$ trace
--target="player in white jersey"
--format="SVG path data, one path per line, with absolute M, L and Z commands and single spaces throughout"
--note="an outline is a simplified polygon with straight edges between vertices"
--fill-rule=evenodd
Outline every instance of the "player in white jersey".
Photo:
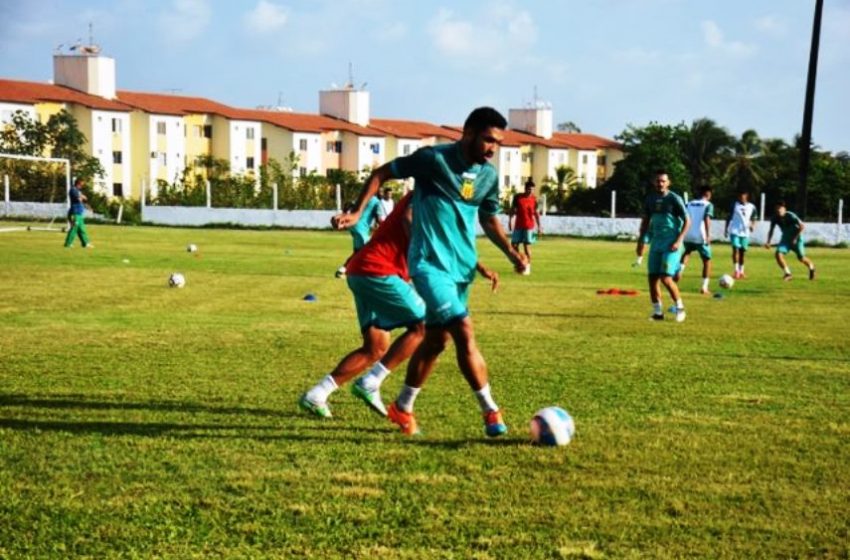
M 749 193 L 741 190 L 738 194 L 737 200 L 732 206 L 729 217 L 726 221 L 725 234 L 729 236 L 732 247 L 732 258 L 735 269 L 733 277 L 737 279 L 744 278 L 745 254 L 749 246 L 749 237 L 755 226 L 757 211 L 756 206 L 749 202 Z
M 690 201 L 686 206 L 690 219 L 690 226 L 684 237 L 684 252 L 681 258 L 680 266 L 675 278 L 678 283 L 687 264 L 691 252 L 697 251 L 703 263 L 702 278 L 700 294 L 709 294 L 708 288 L 711 270 L 711 262 L 712 254 L 711 249 L 710 228 L 711 220 L 714 216 L 714 207 L 710 201 L 712 194 L 711 187 L 705 186 L 700 189 L 700 198 Z

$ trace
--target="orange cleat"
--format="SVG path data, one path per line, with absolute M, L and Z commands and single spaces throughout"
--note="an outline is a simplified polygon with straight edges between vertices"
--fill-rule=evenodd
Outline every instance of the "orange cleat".
M 395 402 L 392 402 L 387 411 L 387 416 L 389 420 L 400 427 L 400 431 L 405 435 L 416 435 L 420 434 L 414 415 L 415 414 L 402 411 L 397 407 Z

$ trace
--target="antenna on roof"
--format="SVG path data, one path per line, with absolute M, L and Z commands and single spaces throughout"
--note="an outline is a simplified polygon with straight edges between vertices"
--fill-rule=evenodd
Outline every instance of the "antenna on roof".
M 348 66 L 348 81 L 345 86 L 345 87 L 349 89 L 353 89 L 354 87 L 353 65 L 351 61 L 349 61 Z
M 281 91 L 278 92 L 277 105 L 278 107 L 282 106 L 282 100 L 283 92 Z
M 93 23 L 90 21 L 88 25 L 89 33 L 89 46 L 93 46 L 95 45 L 93 35 Z

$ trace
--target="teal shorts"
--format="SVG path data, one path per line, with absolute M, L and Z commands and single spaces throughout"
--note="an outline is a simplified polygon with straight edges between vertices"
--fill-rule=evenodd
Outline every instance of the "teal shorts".
M 370 237 L 369 233 L 364 234 L 364 233 L 355 229 L 349 230 L 353 240 L 353 250 L 356 252 L 361 248 L 369 241 Z
M 712 256 L 711 246 L 709 244 L 699 243 L 684 242 L 684 253 L 685 255 L 689 254 L 694 251 L 697 251 L 700 256 L 703 260 L 711 260 Z
M 388 331 L 422 322 L 425 317 L 425 304 L 411 285 L 398 276 L 373 276 L 347 275 L 347 282 L 354 297 L 360 329 L 364 331 L 371 326 Z
M 537 238 L 536 230 L 530 229 L 519 229 L 515 228 L 512 233 L 511 238 L 511 243 L 514 245 L 523 244 L 530 245 L 535 243 Z
M 791 240 L 782 238 L 776 249 L 776 253 L 785 254 L 792 251 L 801 259 L 805 257 L 805 250 L 803 236 L 799 236 L 796 243 L 792 243 Z
M 454 281 L 447 273 L 433 269 L 429 272 L 420 274 L 412 279 L 417 291 L 425 302 L 426 310 L 426 326 L 445 326 L 468 316 L 468 300 L 470 283 Z
M 749 248 L 749 236 L 742 236 L 731 234 L 730 237 L 730 241 L 733 249 L 739 249 L 745 251 Z
M 651 276 L 673 276 L 679 271 L 682 251 L 658 251 L 650 249 L 648 263 L 648 274 Z

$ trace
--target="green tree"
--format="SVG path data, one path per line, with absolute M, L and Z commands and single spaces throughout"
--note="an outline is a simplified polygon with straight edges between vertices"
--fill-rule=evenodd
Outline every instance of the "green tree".
M 716 171 L 721 164 L 723 157 L 731 151 L 734 140 L 732 136 L 723 128 L 717 125 L 712 119 L 702 118 L 693 121 L 691 125 L 682 135 L 681 149 L 683 160 L 688 169 L 694 189 L 710 185 L 712 175 L 717 175 Z
M 556 128 L 558 131 L 570 133 L 581 133 L 581 129 L 577 124 L 572 121 L 567 121 L 556 124 Z
M 756 131 L 751 129 L 746 131 L 735 142 L 733 148 L 733 154 L 725 169 L 725 175 L 728 183 L 733 187 L 736 192 L 747 191 L 754 199 L 765 182 L 765 176 L 762 166 L 763 144 Z

